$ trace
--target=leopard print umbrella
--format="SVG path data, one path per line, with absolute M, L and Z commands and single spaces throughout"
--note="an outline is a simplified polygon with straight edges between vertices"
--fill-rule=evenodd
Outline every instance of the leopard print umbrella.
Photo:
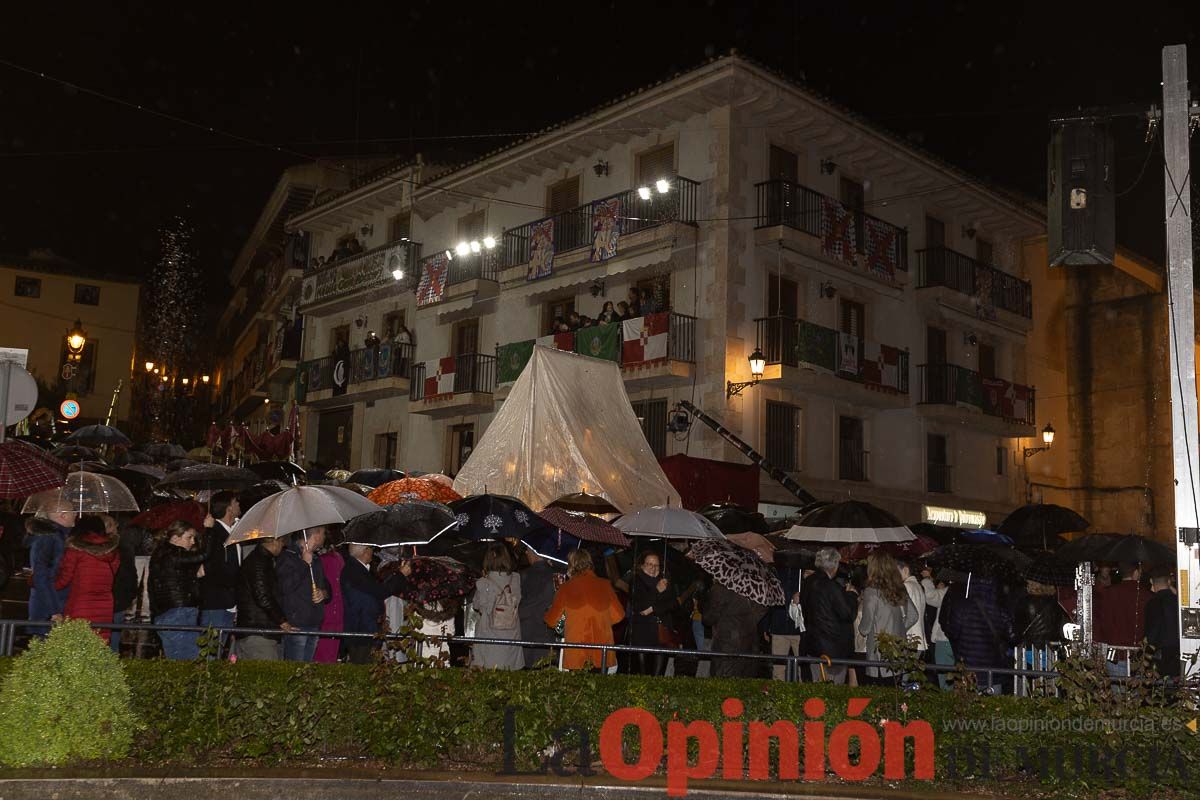
M 787 599 L 781 584 L 773 568 L 752 551 L 723 540 L 700 540 L 692 546 L 688 556 L 699 566 L 707 572 L 720 584 L 737 594 L 767 607 L 787 605 Z

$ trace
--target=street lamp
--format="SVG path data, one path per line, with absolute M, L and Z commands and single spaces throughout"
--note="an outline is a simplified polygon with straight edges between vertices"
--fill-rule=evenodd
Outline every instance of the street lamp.
M 81 322 L 78 318 L 74 324 L 73 328 L 66 333 L 66 342 L 69 353 L 74 360 L 78 361 L 87 341 L 87 333 L 82 328 Z
M 210 376 L 207 374 L 203 374 L 201 378 L 202 383 L 207 384 L 210 382 Z
M 765 370 L 766 360 L 760 349 L 756 347 L 748 358 L 751 372 L 752 380 L 745 382 L 727 382 L 727 399 L 740 394 L 745 388 L 755 385 L 760 381 Z
M 1030 479 L 1027 462 L 1029 458 L 1041 452 L 1048 450 L 1052 447 L 1056 432 L 1051 424 L 1047 423 L 1041 433 L 1043 445 L 1039 447 L 1025 447 L 1023 451 L 1024 461 L 1024 468 L 1026 487 L 1026 502 L 1032 502 L 1032 483 Z

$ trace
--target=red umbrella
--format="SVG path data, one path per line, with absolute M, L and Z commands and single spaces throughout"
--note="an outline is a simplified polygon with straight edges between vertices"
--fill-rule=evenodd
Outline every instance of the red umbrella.
M 900 559 L 918 558 L 938 548 L 938 542 L 928 537 L 918 535 L 914 540 L 899 542 L 868 543 L 861 542 L 841 548 L 840 552 L 844 561 L 852 562 L 865 560 L 871 552 L 880 550 Z
M 38 448 L 21 441 L 0 442 L 0 499 L 17 499 L 64 485 L 67 468 L 65 463 Z
M 441 483 L 417 478 L 405 478 L 385 483 L 372 491 L 368 496 L 371 501 L 383 506 L 415 499 L 427 500 L 446 504 L 463 498 L 457 492 Z
M 197 529 L 202 528 L 206 515 L 206 508 L 196 501 L 187 500 L 161 504 L 148 509 L 133 518 L 132 523 L 140 527 L 150 530 L 161 530 L 178 520 L 184 520 Z
M 623 547 L 631 546 L 631 540 L 617 528 L 601 519 L 588 514 L 572 513 L 558 507 L 548 507 L 538 514 L 549 525 L 572 535 L 582 540 Z

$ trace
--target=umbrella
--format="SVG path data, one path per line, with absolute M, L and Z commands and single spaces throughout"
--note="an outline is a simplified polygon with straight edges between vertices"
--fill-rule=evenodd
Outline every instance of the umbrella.
M 45 451 L 21 441 L 0 442 L 0 499 L 16 499 L 59 487 L 63 485 L 67 471 L 66 464 Z
M 276 538 L 305 529 L 324 525 L 345 523 L 357 516 L 377 511 L 378 507 L 366 499 L 348 490 L 330 486 L 301 486 L 290 488 L 265 498 L 245 513 L 232 529 L 225 545 L 266 538 Z
M 1076 578 L 1076 564 L 1060 559 L 1054 552 L 1042 552 L 1037 555 L 1023 572 L 1023 577 L 1027 580 L 1052 586 L 1067 587 L 1074 587 Z
M 1024 580 L 1023 573 L 1033 561 L 1030 557 L 1008 547 L 973 543 L 957 543 L 944 546 L 929 555 L 926 560 L 930 566 L 956 570 L 960 572 L 998 579 L 1003 581 L 1017 583 Z
M 580 492 L 563 496 L 548 504 L 547 508 L 558 508 L 568 511 L 580 512 L 592 514 L 620 514 L 621 510 L 614 505 L 605 497 L 584 492 Z
M 129 446 L 133 443 L 128 437 L 116 428 L 106 425 L 91 425 L 82 427 L 66 438 L 65 442 L 76 445 L 116 445 Z
M 247 465 L 247 469 L 258 475 L 260 480 L 265 479 L 280 480 L 291 485 L 295 485 L 306 479 L 307 473 L 298 465 L 289 461 L 270 461 Z
M 166 471 L 159 467 L 145 464 L 129 464 L 123 467 L 118 467 L 113 473 L 122 478 L 124 473 L 135 473 L 155 481 L 160 481 L 166 477 Z
M 751 550 L 726 541 L 704 540 L 692 545 L 688 556 L 718 583 L 737 594 L 761 605 L 769 607 L 787 605 L 787 599 L 777 575 L 772 567 Z
M 343 530 L 344 541 L 348 543 L 385 547 L 427 544 L 448 530 L 457 526 L 457 519 L 453 511 L 443 504 L 418 500 L 405 503 L 395 504 L 355 518 Z
M 907 526 L 914 535 L 926 537 L 935 541 L 940 545 L 950 544 L 957 540 L 964 529 L 956 527 L 946 526 L 925 522 L 912 524 Z
M 175 459 L 182 459 L 187 457 L 187 452 L 180 446 L 176 444 L 163 442 L 147 443 L 141 447 L 141 451 L 157 461 L 169 461 Z
M 582 540 L 560 528 L 540 527 L 535 531 L 522 537 L 521 542 L 540 557 L 564 565 L 568 563 L 568 558 L 571 552 L 581 547 Z
M 335 484 L 338 486 L 355 492 L 365 497 L 368 497 L 375 487 L 364 484 L 349 482 Z
M 408 601 L 423 604 L 427 604 L 446 599 L 461 598 L 474 590 L 477 579 L 476 573 L 464 564 L 452 558 L 444 557 L 417 557 L 410 561 L 411 572 L 399 596 Z
M 755 532 L 748 531 L 741 533 L 729 533 L 727 538 L 739 546 L 752 550 L 766 563 L 773 563 L 776 549 L 775 545 L 768 540 L 765 536 Z
M 724 535 L 711 521 L 697 513 L 676 507 L 658 506 L 639 510 L 631 514 L 625 514 L 613 524 L 628 536 L 687 539 L 725 539 Z
M 705 583 L 709 580 L 707 574 L 681 552 L 672 547 L 666 547 L 662 552 L 665 576 L 677 593 L 682 594 L 697 581 Z M 616 551 L 612 556 L 617 571 L 617 575 L 609 575 L 610 578 L 621 578 L 635 569 L 637 554 L 633 548 Z
M 265 498 L 289 488 L 287 484 L 274 480 L 269 480 L 261 482 L 242 490 L 239 494 L 238 499 L 243 513 Z
M 194 490 L 205 489 L 215 490 L 222 489 L 242 489 L 261 482 L 261 478 L 252 471 L 235 467 L 216 464 L 196 464 L 183 468 L 170 474 L 157 485 L 160 489 L 190 489 Z
M 855 543 L 860 542 L 875 543 L 891 541 L 907 541 L 914 538 L 913 533 L 889 513 L 871 504 L 857 501 L 846 501 L 822 506 L 804 515 L 799 524 L 789 529 L 786 534 L 787 539 L 829 543 Z
M 376 488 L 388 482 L 405 478 L 405 473 L 398 470 L 387 468 L 367 469 L 355 471 L 348 476 L 346 482 L 356 483 Z
M 46 439 L 30 435 L 19 435 L 12 437 L 12 440 L 21 441 L 46 451 L 53 449 L 54 443 Z
M 158 504 L 135 516 L 132 520 L 132 524 L 150 530 L 161 530 L 167 527 L 175 521 L 182 520 L 187 522 L 197 529 L 202 528 L 207 513 L 205 507 L 196 501 L 189 500 Z
M 733 504 L 708 505 L 698 512 L 714 523 L 723 533 L 728 534 L 751 532 L 758 534 L 764 534 L 768 532 L 768 524 L 761 513 L 748 510 Z
M 349 470 L 341 469 L 333 469 L 325 473 L 324 477 L 329 480 L 340 482 L 344 482 L 348 480 L 352 474 Z
M 1008 535 L 985 529 L 970 529 L 961 531 L 960 538 L 964 541 L 969 543 L 992 544 L 1008 546 L 1012 546 L 1016 543 Z
M 440 484 L 449 488 L 453 488 L 454 479 L 442 473 L 421 473 L 417 475 L 410 473 L 411 477 L 419 477 L 424 480 Z
M 458 525 L 455 531 L 458 535 L 475 540 L 492 540 L 506 538 L 524 539 L 537 531 L 548 527 L 547 523 L 518 498 L 501 495 L 483 494 L 451 502 L 450 507 L 457 517 Z
M 432 481 L 415 478 L 405 478 L 386 483 L 377 488 L 368 496 L 370 500 L 380 505 L 389 505 L 409 499 L 419 499 L 448 504 L 462 497 L 453 489 Z
M 111 467 L 102 460 L 87 461 L 71 462 L 67 465 L 68 472 L 86 472 L 107 473 Z
M 538 514 L 551 527 L 562 530 L 581 540 L 621 547 L 628 547 L 632 542 L 619 529 L 602 519 L 588 514 L 571 512 L 559 507 L 548 507 Z
M 63 445 L 51 451 L 51 455 L 63 461 L 96 461 L 101 460 L 101 457 L 94 449 L 80 445 Z
M 917 535 L 914 539 L 902 542 L 858 543 L 841 548 L 841 554 L 844 561 L 852 562 L 865 560 L 871 553 L 877 550 L 885 552 L 899 559 L 906 560 L 920 557 L 935 550 L 940 546 L 938 542 L 928 537 Z
M 1175 563 L 1177 555 L 1174 548 L 1136 535 L 1124 535 L 1112 533 L 1099 533 L 1085 535 L 1066 544 L 1058 550 L 1057 556 L 1061 561 L 1074 562 L 1095 561 L 1129 563 Z
M 67 476 L 63 486 L 29 496 L 22 509 L 22 513 L 56 513 L 60 512 L 89 513 L 106 513 L 114 511 L 138 511 L 139 507 L 129 489 L 116 477 L 88 472 L 74 472 Z
M 178 471 L 185 468 L 199 465 L 202 463 L 186 458 L 178 458 L 166 462 L 164 466 L 168 473 Z
M 140 451 L 123 449 L 114 456 L 113 461 L 117 466 L 140 465 L 150 465 L 154 463 L 153 459 L 148 455 Z
M 197 460 L 210 461 L 213 455 L 212 450 L 206 446 L 200 446 L 190 450 L 185 454 L 188 458 Z
M 997 531 L 1008 536 L 1019 545 L 1031 545 L 1046 549 L 1061 543 L 1057 534 L 1085 530 L 1089 525 L 1088 521 L 1069 508 L 1051 504 L 1029 504 L 1015 510 L 998 526 Z

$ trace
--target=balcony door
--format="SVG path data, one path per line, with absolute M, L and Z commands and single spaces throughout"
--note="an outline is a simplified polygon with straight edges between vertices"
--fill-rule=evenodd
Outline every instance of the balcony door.
M 447 431 L 446 474 L 452 477 L 456 476 L 471 455 L 474 446 L 475 424 L 461 424 L 452 426 Z
M 867 481 L 867 454 L 865 448 L 864 423 L 862 419 L 848 416 L 840 416 L 838 429 L 839 445 L 839 476 L 840 480 Z
M 452 345 L 456 363 L 454 386 L 454 392 L 474 391 L 476 360 L 473 356 L 479 352 L 479 323 L 478 318 L 463 320 L 454 325 L 452 337 Z
M 947 364 L 947 336 L 945 330 L 934 326 L 928 326 L 926 340 L 926 365 L 924 369 L 924 394 L 925 402 L 936 403 L 944 403 L 953 402 L 955 388 L 953 384 L 953 371 Z
M 798 318 L 798 284 L 794 281 L 772 273 L 768 278 L 766 316 L 771 319 L 766 323 L 766 355 L 768 363 L 778 363 L 795 364 L 795 355 L 796 341 L 795 326 L 792 321 Z
M 782 147 L 771 145 L 769 149 L 767 181 L 784 181 L 786 185 L 777 183 L 769 187 L 767 195 L 768 206 L 767 211 L 768 217 L 772 224 L 784 223 L 799 228 L 798 204 L 800 195 L 796 187 L 799 181 L 799 160 L 797 154 Z
M 927 434 L 926 454 L 927 458 L 927 491 L 934 493 L 947 493 L 951 491 L 948 457 L 947 436 L 932 434 Z
M 576 248 L 588 243 L 590 236 L 590 219 L 586 213 L 570 213 L 580 205 L 580 177 L 576 175 L 550 185 L 546 192 L 546 215 L 555 217 L 554 239 L 556 251 L 562 252 Z

